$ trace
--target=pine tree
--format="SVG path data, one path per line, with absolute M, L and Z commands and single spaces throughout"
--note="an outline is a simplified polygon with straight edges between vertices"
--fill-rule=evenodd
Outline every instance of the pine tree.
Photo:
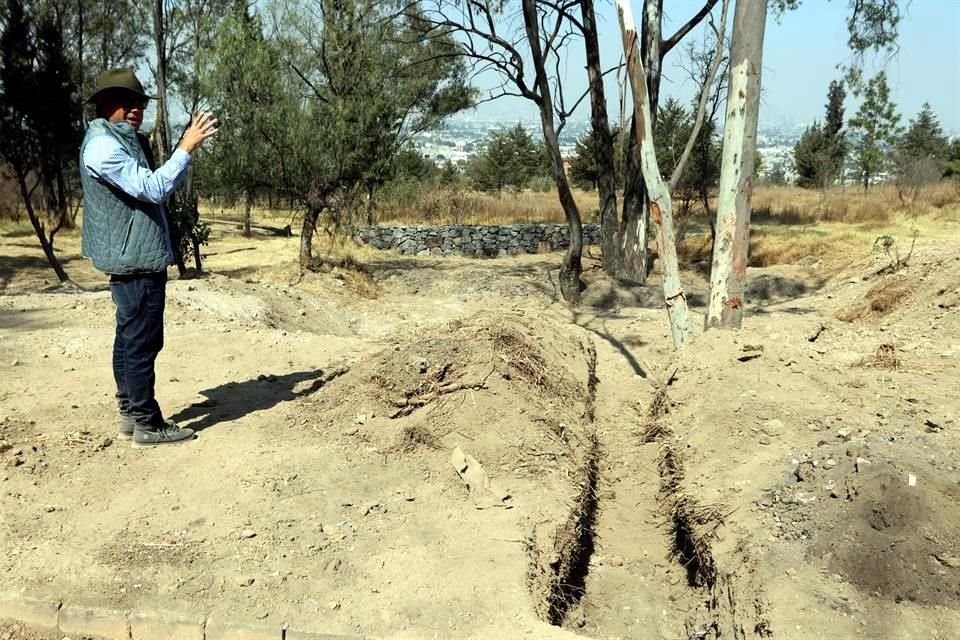
M 884 72 L 881 72 L 867 82 L 863 92 L 863 101 L 855 117 L 850 120 L 850 125 L 857 135 L 853 148 L 858 172 L 865 191 L 869 188 L 872 180 L 887 167 L 891 148 L 896 141 L 899 133 L 899 115 L 896 111 L 896 105 L 890 100 L 889 89 Z

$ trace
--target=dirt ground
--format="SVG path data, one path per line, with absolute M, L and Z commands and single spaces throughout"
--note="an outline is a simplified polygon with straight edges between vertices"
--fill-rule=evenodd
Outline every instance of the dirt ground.
M 76 237 L 57 238 L 68 270 L 81 289 L 55 285 L 31 236 L 7 232 L 0 240 L 0 570 L 4 587 L 95 606 L 208 613 L 228 619 L 394 638 L 908 638 L 955 639 L 960 628 L 960 312 L 960 241 L 919 241 L 909 265 L 894 274 L 868 244 L 860 254 L 750 270 L 746 327 L 741 333 L 708 332 L 682 353 L 673 352 L 656 279 L 642 287 L 611 281 L 587 258 L 584 304 L 573 311 L 555 299 L 557 255 L 522 256 L 500 259 L 404 258 L 388 253 L 358 252 L 359 269 L 336 267 L 298 279 L 293 262 L 298 239 L 216 237 L 207 250 L 207 276 L 169 282 L 165 348 L 158 361 L 158 397 L 170 418 L 200 431 L 195 442 L 169 449 L 135 450 L 117 440 L 110 361 L 114 311 L 104 280 L 79 258 Z M 696 326 L 701 322 L 707 285 L 700 265 L 683 274 Z M 7 624 L 0 638 L 44 638 Z

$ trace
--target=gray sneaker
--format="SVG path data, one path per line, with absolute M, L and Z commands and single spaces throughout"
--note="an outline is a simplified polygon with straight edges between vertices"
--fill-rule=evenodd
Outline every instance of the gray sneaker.
M 133 439 L 136 424 L 135 420 L 131 415 L 121 414 L 120 424 L 117 436 L 119 440 L 129 441 Z M 176 424 L 171 419 L 165 419 L 163 423 L 172 428 L 176 428 Z
M 148 448 L 161 445 L 179 444 L 190 440 L 194 438 L 194 431 L 189 428 L 179 428 L 172 421 L 166 420 L 164 424 L 152 430 L 146 430 L 136 429 L 132 439 L 132 448 Z
M 119 440 L 132 440 L 135 429 L 135 421 L 132 416 L 121 414 L 119 430 L 117 436 Z

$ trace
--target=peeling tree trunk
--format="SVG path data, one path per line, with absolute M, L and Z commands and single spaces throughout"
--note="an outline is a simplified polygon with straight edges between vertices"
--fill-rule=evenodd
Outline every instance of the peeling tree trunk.
M 640 283 L 645 282 L 649 271 L 649 261 L 647 241 L 650 223 L 646 185 L 642 179 L 641 160 L 637 139 L 638 124 L 634 116 L 629 133 L 629 144 L 625 167 L 625 181 L 620 243 L 621 259 L 621 277 Z M 658 106 L 662 58 L 661 50 L 662 38 L 662 0 L 645 0 L 643 4 L 643 17 L 641 50 L 642 62 L 645 73 L 646 91 L 649 101 L 651 128 L 655 126 Z
M 654 147 L 646 79 L 641 61 L 637 35 L 629 0 L 616 0 L 623 40 L 627 69 L 634 100 L 634 118 L 643 177 L 650 200 L 651 217 L 657 228 L 657 236 L 664 276 L 663 285 L 666 308 L 675 347 L 680 348 L 690 341 L 689 316 L 685 294 L 681 286 L 672 217 L 672 204 L 669 190 L 661 176 Z
M 766 15 L 766 0 L 737 0 L 731 48 L 727 104 L 719 194 L 718 201 L 709 304 L 705 324 L 706 328 L 716 327 L 739 328 L 743 321 L 744 287 L 749 247 L 749 229 L 760 93 L 760 78 Z
M 609 126 L 599 51 L 597 27 L 593 0 L 581 0 L 581 10 L 583 21 L 583 31 L 591 100 L 591 121 L 594 146 L 594 152 L 598 175 L 597 182 L 601 228 L 601 241 L 604 271 L 610 275 L 618 275 L 621 269 L 620 253 L 618 245 L 619 227 L 617 204 L 613 138 Z
M 540 39 L 539 23 L 536 6 L 534 0 L 523 0 L 522 5 L 526 32 L 536 72 L 535 81 L 539 91 L 538 105 L 546 147 L 551 160 L 554 179 L 558 190 L 559 199 L 565 215 L 569 232 L 569 244 L 559 274 L 561 296 L 570 304 L 580 304 L 580 276 L 582 269 L 582 224 L 580 214 L 571 190 L 564 168 L 554 118 L 554 110 L 550 85 L 545 66 L 545 59 Z

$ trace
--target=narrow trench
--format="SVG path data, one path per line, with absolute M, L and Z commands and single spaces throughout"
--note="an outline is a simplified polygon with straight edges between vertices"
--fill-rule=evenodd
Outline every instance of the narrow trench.
M 600 472 L 601 448 L 594 424 L 597 386 L 599 382 L 597 375 L 597 351 L 592 339 L 581 344 L 587 363 L 587 374 L 584 398 L 584 414 L 588 427 L 584 457 L 577 474 L 579 488 L 566 521 L 558 527 L 553 536 L 552 548 L 547 551 L 547 562 L 543 561 L 545 552 L 537 547 L 534 533 L 528 540 L 528 587 L 535 600 L 535 607 L 540 617 L 553 626 L 562 626 L 568 613 L 583 598 L 591 560 L 596 548 L 596 527 L 599 509 L 598 488 Z

